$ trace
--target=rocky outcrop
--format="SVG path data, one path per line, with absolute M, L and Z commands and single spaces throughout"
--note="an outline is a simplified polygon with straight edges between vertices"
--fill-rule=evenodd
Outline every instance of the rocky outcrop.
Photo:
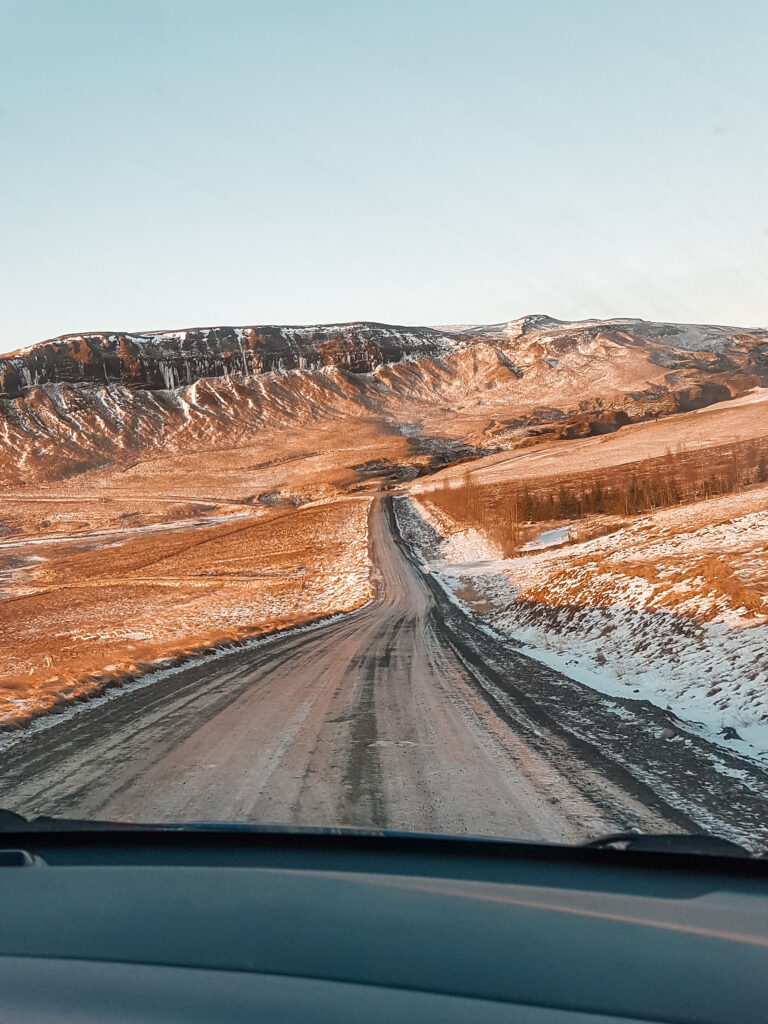
M 644 350 L 653 364 L 672 370 L 686 369 L 711 373 L 754 375 L 764 387 L 768 384 L 768 328 L 746 329 L 725 326 L 660 323 L 635 319 L 623 319 L 565 322 L 542 315 L 533 315 L 500 324 L 462 329 L 458 334 L 466 339 L 473 338 L 500 345 L 517 353 L 538 352 L 542 358 L 557 359 L 560 355 L 577 350 L 583 353 L 606 354 L 611 347 Z
M 96 333 L 63 336 L 0 358 L 0 396 L 16 397 L 44 384 L 117 383 L 133 388 L 166 390 L 188 385 L 203 378 L 228 376 L 232 374 L 258 375 L 266 372 L 338 366 L 354 373 L 370 372 L 377 366 L 412 356 L 441 355 L 457 345 L 456 339 L 436 330 L 369 323 L 352 323 L 309 327 L 222 327 L 151 333 Z

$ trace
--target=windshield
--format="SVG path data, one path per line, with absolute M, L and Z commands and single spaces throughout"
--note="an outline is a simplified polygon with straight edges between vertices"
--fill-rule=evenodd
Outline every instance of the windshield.
M 758 3 L 466 3 L 136 2 L 7 2 L 0 5 L 3 259 L 0 347 L 0 808 L 25 815 L 89 820 L 355 827 L 574 843 L 615 832 L 710 833 L 758 851 L 768 847 L 768 247 L 766 91 L 762 43 L 768 33 L 768 8 Z

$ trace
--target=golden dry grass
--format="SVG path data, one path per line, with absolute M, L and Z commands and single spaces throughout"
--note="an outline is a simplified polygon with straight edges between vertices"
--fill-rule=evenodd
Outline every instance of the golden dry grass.
M 3 637 L 3 657 L 0 678 L 0 721 L 17 720 L 58 703 L 99 690 L 107 682 L 136 676 L 158 659 L 175 658 L 200 649 L 312 620 L 319 616 L 350 610 L 367 600 L 371 592 L 367 554 L 367 518 L 370 501 L 360 497 L 301 509 L 277 510 L 262 516 L 192 530 L 138 534 L 118 545 L 97 550 L 65 552 L 27 571 L 21 593 L 0 603 L 0 633 Z
M 580 475 L 592 476 L 621 469 L 625 472 L 631 471 L 631 465 L 646 460 L 664 457 L 666 453 L 691 453 L 719 446 L 768 438 L 768 389 L 761 389 L 733 400 L 716 404 L 700 410 L 628 425 L 613 433 L 571 440 L 544 441 L 532 447 L 496 453 L 473 461 L 469 471 L 476 484 L 500 484 L 517 483 L 520 487 L 546 485 Z M 448 481 L 456 481 L 466 475 L 468 466 L 452 466 L 415 485 L 414 490 L 425 492 Z
M 419 462 L 408 440 L 374 417 L 323 421 L 282 429 L 277 427 L 249 436 L 218 437 L 216 445 L 169 452 L 126 451 L 121 464 L 37 486 L 7 488 L 0 496 L 0 634 L 4 641 L 0 664 L 0 721 L 16 720 L 99 689 L 107 682 L 139 675 L 156 662 L 355 607 L 371 594 L 366 552 L 367 514 L 371 496 L 391 468 Z

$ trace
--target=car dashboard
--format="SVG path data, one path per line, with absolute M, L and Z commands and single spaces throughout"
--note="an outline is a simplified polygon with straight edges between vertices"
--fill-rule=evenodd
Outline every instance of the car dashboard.
M 662 1021 L 704 1024 L 765 1020 L 768 995 L 768 864 L 758 861 L 411 836 L 164 829 L 7 833 L 0 841 L 0 1020 L 16 1022 L 252 1022 L 439 1021 L 580 1024 L 593 1021 Z

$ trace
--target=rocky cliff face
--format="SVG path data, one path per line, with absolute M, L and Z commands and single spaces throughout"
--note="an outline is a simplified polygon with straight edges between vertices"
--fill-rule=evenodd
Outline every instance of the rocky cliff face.
M 250 375 L 293 369 L 316 369 L 326 366 L 340 366 L 354 373 L 371 372 L 375 367 L 414 355 L 437 355 L 447 352 L 459 342 L 442 332 L 426 328 L 412 328 L 369 323 L 354 323 L 305 327 L 222 327 L 150 333 L 97 333 L 63 336 L 0 358 L 0 396 L 16 397 L 44 384 L 119 383 L 129 387 L 162 390 L 189 385 L 203 378 L 228 376 L 235 373 Z

